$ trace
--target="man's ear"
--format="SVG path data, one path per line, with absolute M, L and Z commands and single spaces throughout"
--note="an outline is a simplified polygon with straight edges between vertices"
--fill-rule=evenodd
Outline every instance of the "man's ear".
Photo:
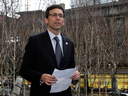
M 48 24 L 48 20 L 49 19 L 45 18 L 45 23 Z

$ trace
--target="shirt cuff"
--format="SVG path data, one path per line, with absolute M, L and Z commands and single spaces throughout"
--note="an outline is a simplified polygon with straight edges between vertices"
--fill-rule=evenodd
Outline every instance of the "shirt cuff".
M 41 79 L 40 81 L 40 86 L 44 83 Z

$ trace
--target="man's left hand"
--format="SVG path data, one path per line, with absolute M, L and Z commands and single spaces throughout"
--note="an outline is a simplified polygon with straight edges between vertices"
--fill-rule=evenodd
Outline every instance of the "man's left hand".
M 75 72 L 70 78 L 71 79 L 75 80 L 79 80 L 80 78 L 80 72 L 76 71 Z

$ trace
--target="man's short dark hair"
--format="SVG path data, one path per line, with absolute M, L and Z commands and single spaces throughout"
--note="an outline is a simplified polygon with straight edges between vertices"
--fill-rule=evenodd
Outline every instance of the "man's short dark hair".
M 45 16 L 47 19 L 49 15 L 49 11 L 56 8 L 61 9 L 63 11 L 63 15 L 65 12 L 62 6 L 55 4 L 50 6 L 46 9 Z

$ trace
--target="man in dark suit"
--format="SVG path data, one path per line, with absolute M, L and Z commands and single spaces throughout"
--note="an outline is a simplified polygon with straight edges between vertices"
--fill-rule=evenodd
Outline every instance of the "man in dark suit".
M 72 96 L 70 87 L 67 89 L 63 91 L 55 93 L 50 93 L 51 86 L 52 84 L 57 82 L 57 80 L 55 76 L 52 76 L 52 74 L 55 68 L 61 70 L 67 69 L 70 68 L 75 68 L 74 51 L 74 46 L 72 41 L 71 41 L 60 33 L 61 31 L 61 29 L 64 24 L 64 9 L 59 5 L 52 5 L 47 8 L 46 13 L 45 23 L 48 25 L 48 29 L 45 32 L 33 35 L 34 36 L 30 36 L 29 40 L 27 46 L 26 44 L 25 53 L 23 58 L 23 62 L 20 71 L 20 75 L 24 78 L 31 82 L 31 85 L 30 96 Z M 80 78 L 80 73 L 77 71 L 69 78 L 75 80 L 79 80 Z M 57 42 L 55 38 L 55 37 L 59 38 Z M 59 46 L 59 52 L 56 48 Z M 59 43 L 58 42 L 59 45 L 57 47 L 57 43 L 58 41 Z M 58 58 L 59 56 L 59 60 L 58 62 Z

